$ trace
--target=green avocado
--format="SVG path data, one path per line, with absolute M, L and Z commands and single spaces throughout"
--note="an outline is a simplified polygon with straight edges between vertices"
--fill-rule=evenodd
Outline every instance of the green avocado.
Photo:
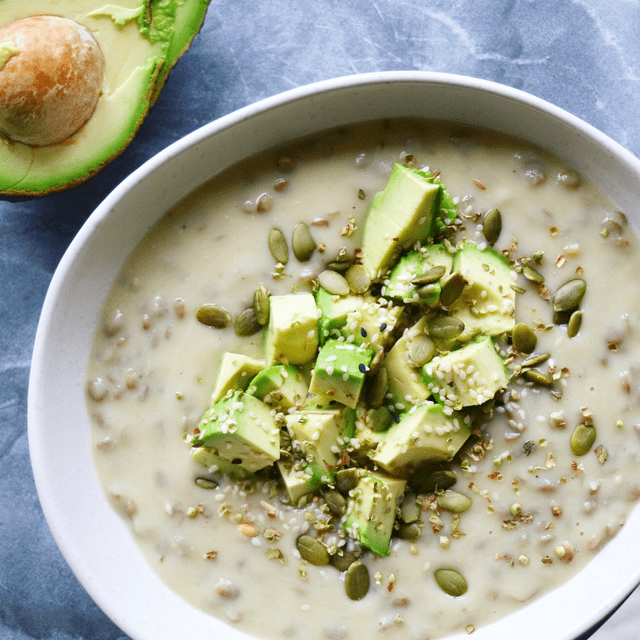
M 80 25 L 94 37 L 105 57 L 102 84 L 96 106 L 89 118 L 76 132 L 60 142 L 37 147 L 5 137 L 0 138 L 0 194 L 15 195 L 41 195 L 79 184 L 96 173 L 122 151 L 132 139 L 160 92 L 172 67 L 187 49 L 203 23 L 210 0 L 119 0 L 115 3 L 90 0 L 10 0 L 0 2 L 0 25 L 42 14 L 54 13 L 69 19 Z M 0 87 L 3 73 L 9 74 L 13 65 L 25 64 L 16 42 L 2 40 L 0 44 Z

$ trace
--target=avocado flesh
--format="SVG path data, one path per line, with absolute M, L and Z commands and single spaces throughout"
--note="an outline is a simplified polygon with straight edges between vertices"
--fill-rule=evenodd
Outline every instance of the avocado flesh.
M 0 139 L 0 195 L 40 195 L 78 184 L 96 173 L 123 150 L 134 136 L 151 106 L 157 98 L 170 70 L 198 32 L 204 19 L 209 0 L 118 0 L 112 4 L 93 0 L 4 0 L 0 4 L 0 24 L 37 14 L 53 14 L 67 17 L 83 25 L 92 33 L 102 49 L 105 60 L 103 91 L 93 115 L 79 131 L 60 144 L 37 148 L 15 142 Z M 153 16 L 151 28 L 144 22 L 149 10 L 147 3 Z

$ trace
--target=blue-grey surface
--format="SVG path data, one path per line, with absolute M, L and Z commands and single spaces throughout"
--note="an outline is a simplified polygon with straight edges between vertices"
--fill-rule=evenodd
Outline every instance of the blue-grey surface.
M 162 95 L 131 145 L 121 156 L 90 181 L 70 191 L 37 199 L 0 201 L 0 261 L 2 272 L 0 296 L 0 640 L 119 640 L 127 637 L 99 610 L 74 577 L 57 548 L 44 519 L 33 482 L 27 444 L 27 390 L 31 353 L 40 311 L 50 279 L 64 251 L 89 214 L 122 179 L 163 147 L 211 120 L 258 100 L 313 81 L 357 73 L 386 70 L 422 70 L 458 73 L 496 81 L 522 89 L 574 113 L 640 156 L 640 49 L 639 45 L 640 7 L 638 0 L 337 0 L 269 0 L 212 0 L 203 30 L 172 73 Z M 594 640 L 632 640 L 640 636 L 640 595 L 636 594 L 593 636 Z

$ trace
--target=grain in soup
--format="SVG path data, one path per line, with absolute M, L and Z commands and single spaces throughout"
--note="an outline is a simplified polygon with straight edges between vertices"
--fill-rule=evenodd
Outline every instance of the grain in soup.
M 164 215 L 126 262 L 106 301 L 88 367 L 88 405 L 93 423 L 94 460 L 105 494 L 127 523 L 146 558 L 162 580 L 191 603 L 254 636 L 269 638 L 353 638 L 383 630 L 386 638 L 436 638 L 481 627 L 518 609 L 570 579 L 619 531 L 640 495 L 638 460 L 640 371 L 638 333 L 640 298 L 637 279 L 638 239 L 623 215 L 599 190 L 544 151 L 492 132 L 454 128 L 442 123 L 398 120 L 362 124 L 328 132 L 241 163 L 201 187 Z M 257 360 L 264 358 L 264 322 L 254 298 L 312 292 L 324 271 L 344 274 L 359 259 L 365 218 L 374 195 L 383 189 L 395 164 L 427 170 L 442 181 L 455 204 L 455 221 L 442 230 L 441 242 L 453 250 L 461 240 L 492 248 L 510 262 L 516 305 L 514 328 L 495 342 L 509 372 L 508 385 L 473 411 L 473 432 L 452 461 L 420 469 L 408 478 L 397 511 L 387 557 L 371 551 L 341 526 L 350 500 L 348 473 L 292 505 L 275 464 L 239 482 L 194 462 L 188 447 L 210 401 L 225 351 Z M 367 454 L 409 406 L 387 406 L 385 386 L 378 402 L 368 380 L 367 417 L 360 413 L 345 452 L 362 467 L 374 466 Z M 427 364 L 434 357 L 427 340 L 411 341 L 414 361 Z M 321 282 L 337 296 L 344 282 L 331 274 Z M 401 320 L 390 343 L 412 332 L 408 320 Z M 368 276 L 355 270 L 355 289 L 369 290 Z M 249 309 L 248 330 L 236 331 L 237 320 Z M 204 323 L 196 317 L 207 304 L 214 320 Z M 381 293 L 387 274 L 374 274 L 374 288 Z M 460 282 L 443 291 L 455 301 Z

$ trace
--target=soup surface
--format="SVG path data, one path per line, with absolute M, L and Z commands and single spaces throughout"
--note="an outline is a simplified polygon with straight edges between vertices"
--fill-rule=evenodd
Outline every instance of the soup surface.
M 205 184 L 164 215 L 126 262 L 106 301 L 88 367 L 88 397 L 95 466 L 107 497 L 127 522 L 145 557 L 163 581 L 192 604 L 257 637 L 331 640 L 377 636 L 407 640 L 425 640 L 473 630 L 514 611 L 575 575 L 621 527 L 640 495 L 640 293 L 638 239 L 624 217 L 600 191 L 543 151 L 490 132 L 455 129 L 433 122 L 395 121 L 368 123 L 326 133 L 246 161 Z M 347 537 L 319 494 L 299 508 L 291 505 L 275 467 L 261 472 L 254 482 L 235 482 L 195 463 L 187 441 L 208 407 L 224 351 L 263 358 L 264 331 L 240 338 L 233 327 L 215 328 L 198 321 L 195 313 L 205 304 L 221 305 L 235 318 L 250 305 L 260 282 L 274 295 L 312 291 L 314 278 L 341 254 L 352 260 L 361 241 L 365 215 L 374 195 L 384 188 L 395 163 L 436 171 L 459 209 L 452 245 L 466 238 L 484 248 L 483 218 L 491 209 L 499 209 L 503 226 L 494 248 L 511 260 L 516 294 L 516 321 L 532 328 L 538 341 L 532 356 L 550 354 L 533 365 L 534 374 L 520 374 L 528 356 L 502 344 L 511 377 L 508 388 L 487 404 L 472 438 L 446 467 L 457 475 L 453 490 L 470 498 L 470 509 L 440 508 L 434 496 L 419 496 L 418 536 L 392 535 L 389 557 L 378 556 Z M 370 589 L 359 601 L 346 597 L 345 573 L 330 565 L 316 566 L 302 558 L 295 543 L 302 533 L 321 539 L 328 549 L 352 551 L 370 571 Z M 276 264 L 267 239 L 273 227 L 280 229 L 290 245 L 294 226 L 306 222 L 316 246 L 309 261 Z M 586 282 L 579 327 L 553 317 L 553 293 L 576 277 Z M 436 570 L 450 568 L 467 583 L 464 595 L 453 597 L 435 579 Z M 575 447 L 577 426 L 595 427 L 596 439 L 584 452 Z M 357 448 L 363 421 L 358 421 L 352 447 Z

